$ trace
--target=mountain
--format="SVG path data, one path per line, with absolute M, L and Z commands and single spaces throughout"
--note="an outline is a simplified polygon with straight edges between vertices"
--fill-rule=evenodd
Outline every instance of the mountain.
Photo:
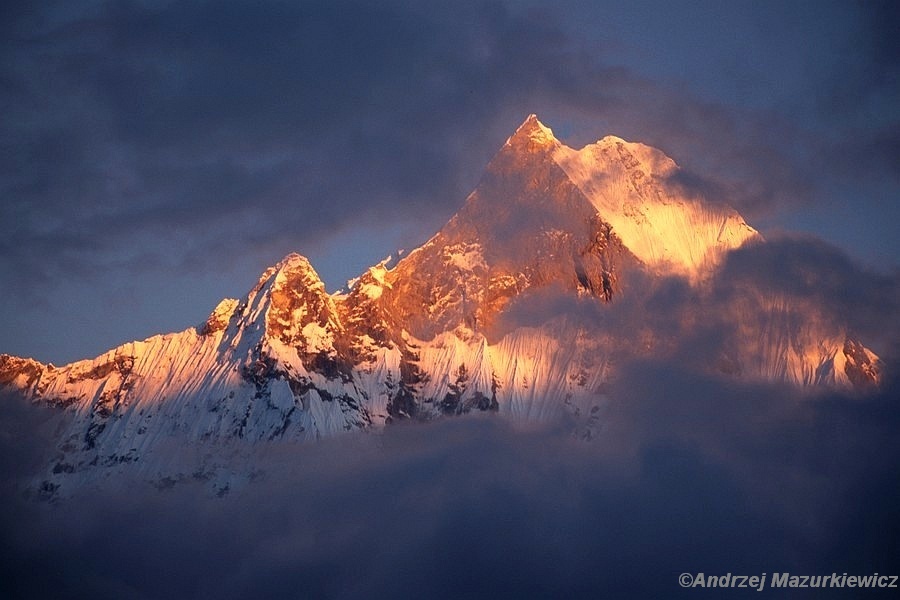
M 186 479 L 202 479 L 218 494 L 252 475 L 252 466 L 235 467 L 242 450 L 265 442 L 313 440 L 346 431 L 367 430 L 401 420 L 426 420 L 473 411 L 494 411 L 514 419 L 566 419 L 579 437 L 598 435 L 607 385 L 625 358 L 678 354 L 688 355 L 687 365 L 739 378 L 789 382 L 794 385 L 864 387 L 878 383 L 879 358 L 810 303 L 757 289 L 727 296 L 715 292 L 719 268 L 733 250 L 765 243 L 734 209 L 710 199 L 689 196 L 678 183 L 679 167 L 659 150 L 611 136 L 578 150 L 565 146 L 532 114 L 503 145 L 458 213 L 428 241 L 391 266 L 386 260 L 365 271 L 346 292 L 329 294 L 312 265 L 295 253 L 266 270 L 246 296 L 221 301 L 204 323 L 184 331 L 124 344 L 98 357 L 58 367 L 7 355 L 0 356 L 0 386 L 59 409 L 60 431 L 53 464 L 35 482 L 50 497 L 130 468 L 161 487 Z M 683 342 L 699 330 L 716 330 L 720 339 L 688 352 Z M 673 286 L 690 300 L 671 307 L 661 300 Z

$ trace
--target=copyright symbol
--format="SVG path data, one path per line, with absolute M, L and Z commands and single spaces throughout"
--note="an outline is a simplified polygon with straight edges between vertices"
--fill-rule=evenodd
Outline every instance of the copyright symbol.
M 690 587 L 693 582 L 693 576 L 689 573 L 682 573 L 678 579 L 680 585 L 685 588 Z

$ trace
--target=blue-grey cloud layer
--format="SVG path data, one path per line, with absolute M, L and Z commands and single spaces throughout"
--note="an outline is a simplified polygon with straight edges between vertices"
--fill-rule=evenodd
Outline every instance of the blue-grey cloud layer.
M 195 598 L 289 597 L 377 598 L 674 597 L 681 592 L 676 579 L 681 572 L 768 574 L 893 573 L 897 557 L 898 517 L 896 382 L 867 398 L 825 394 L 813 399 L 776 385 L 749 385 L 691 374 L 673 363 L 641 362 L 625 367 L 602 414 L 603 434 L 589 444 L 572 438 L 564 426 L 518 430 L 495 418 L 464 417 L 430 425 L 392 427 L 380 437 L 345 438 L 269 453 L 259 467 L 266 476 L 224 498 L 212 498 L 187 483 L 161 492 L 140 481 L 121 494 L 93 495 L 51 506 L 10 504 L 0 517 L 3 582 L 12 597 Z M 39 447 L 19 426 L 16 436 L 3 435 L 4 451 L 15 441 L 19 456 Z M 858 590 L 828 590 L 834 598 L 854 597 Z M 7 418 L 4 431 L 27 420 Z

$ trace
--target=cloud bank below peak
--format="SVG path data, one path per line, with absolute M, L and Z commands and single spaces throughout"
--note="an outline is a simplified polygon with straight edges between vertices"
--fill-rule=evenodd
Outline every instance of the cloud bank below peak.
M 426 425 L 391 428 L 380 436 L 345 437 L 266 453 L 254 484 L 217 499 L 188 482 L 160 492 L 142 481 L 124 485 L 121 492 L 73 499 L 54 506 L 12 503 L 0 518 L 5 589 L 25 595 L 51 589 L 56 597 L 106 596 L 227 598 L 258 594 L 279 596 L 296 591 L 331 597 L 393 597 L 413 592 L 437 598 L 474 594 L 507 597 L 558 595 L 593 597 L 602 592 L 649 598 L 678 593 L 678 573 L 889 572 L 898 523 L 894 509 L 900 493 L 896 479 L 897 438 L 896 380 L 863 401 L 831 393 L 812 402 L 779 385 L 746 385 L 688 373 L 661 361 L 631 363 L 614 385 L 602 415 L 604 434 L 588 444 L 572 438 L 564 427 L 519 428 L 489 416 L 472 416 Z M 33 415 L 8 412 L 0 441 L 20 459 L 43 451 Z

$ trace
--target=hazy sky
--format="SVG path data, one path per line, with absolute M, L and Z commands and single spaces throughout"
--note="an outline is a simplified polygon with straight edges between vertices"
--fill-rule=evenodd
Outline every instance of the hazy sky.
M 292 250 L 309 256 L 331 290 L 397 248 L 419 245 L 459 207 L 493 153 L 529 113 L 534 112 L 565 141 L 576 147 L 610 133 L 659 147 L 675 159 L 699 188 L 727 199 L 766 235 L 788 230 L 810 233 L 836 246 L 855 260 L 889 272 L 898 269 L 900 206 L 900 75 L 897 2 L 470 2 L 115 2 L 4 3 L 0 8 L 0 305 L 0 351 L 59 363 L 90 356 L 126 341 L 201 323 L 221 297 L 243 295 L 264 268 Z

